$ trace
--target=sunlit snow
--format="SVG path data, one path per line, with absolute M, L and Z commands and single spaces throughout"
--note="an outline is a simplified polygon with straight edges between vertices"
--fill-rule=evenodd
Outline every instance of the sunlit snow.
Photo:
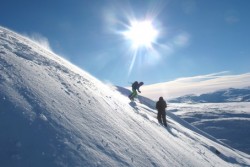
M 132 104 L 127 97 L 129 91 L 124 89 L 117 90 L 106 85 L 94 77 L 53 53 L 44 49 L 30 40 L 0 26 L 0 135 L 0 167 L 56 167 L 115 166 L 133 166 L 140 167 L 155 166 L 160 167 L 171 166 L 195 166 L 199 167 L 212 166 L 250 166 L 250 156 L 244 153 L 231 148 L 220 141 L 201 131 L 169 111 L 167 117 L 169 127 L 165 128 L 158 124 L 153 101 L 140 99 Z

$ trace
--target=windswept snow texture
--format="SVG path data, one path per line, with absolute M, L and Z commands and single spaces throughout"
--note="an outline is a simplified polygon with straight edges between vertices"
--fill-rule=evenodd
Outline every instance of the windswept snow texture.
M 169 102 L 176 103 L 214 103 L 233 102 L 250 102 L 250 87 L 248 87 L 246 88 L 239 89 L 233 88 L 226 89 L 224 90 L 220 90 L 215 92 L 198 95 L 189 95 L 183 96 L 169 100 Z
M 236 103 L 208 103 L 192 104 L 188 104 L 170 103 L 170 110 L 174 111 L 174 113 L 193 125 L 213 136 L 219 140 L 224 142 L 232 147 L 247 153 L 250 155 L 250 102 L 240 102 Z
M 155 166 L 159 167 L 172 166 L 195 166 L 200 167 L 209 166 L 250 166 L 250 156 L 242 152 L 232 149 L 192 126 L 173 114 L 168 114 L 169 127 L 165 128 L 157 123 L 155 110 L 139 102 L 131 103 L 127 97 L 105 85 L 90 75 L 56 55 L 42 48 L 28 39 L 4 28 L 0 27 L 0 135 L 0 167 L 84 167 L 91 166 L 120 167 L 125 166 L 148 167 Z

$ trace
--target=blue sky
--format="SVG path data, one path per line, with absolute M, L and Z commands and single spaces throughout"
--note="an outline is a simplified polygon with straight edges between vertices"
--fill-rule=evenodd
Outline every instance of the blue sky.
M 96 77 L 103 81 L 108 81 L 116 85 L 126 86 L 135 80 L 143 81 L 147 84 L 151 84 L 169 81 L 179 78 L 225 72 L 232 74 L 241 74 L 250 72 L 250 18 L 250 0 L 165 0 L 160 1 L 148 0 L 133 0 L 129 1 L 121 0 L 74 0 L 70 1 L 62 0 L 27 0 L 23 1 L 15 0 L 1 0 L 0 5 L 0 25 L 13 30 L 19 33 L 37 37 L 48 42 L 51 49 L 56 53 L 64 57 Z M 150 20 L 155 29 L 159 32 L 158 36 L 152 44 L 152 49 L 142 48 L 138 48 L 137 52 L 133 49 L 130 41 L 122 35 L 122 32 L 127 31 L 132 20 Z

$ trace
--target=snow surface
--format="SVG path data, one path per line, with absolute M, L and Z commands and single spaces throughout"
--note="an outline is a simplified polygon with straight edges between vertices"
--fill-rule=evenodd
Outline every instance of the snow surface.
M 232 103 L 205 103 L 189 104 L 181 103 L 183 104 L 173 103 L 169 104 L 169 109 L 182 118 L 188 122 L 209 134 L 229 145 L 232 147 L 245 152 L 250 155 L 250 102 L 236 102 Z
M 104 84 L 94 77 L 65 60 L 28 39 L 0 26 L 0 135 L 0 167 L 7 167 L 59 167 L 114 166 L 135 166 L 140 167 L 155 166 L 159 167 L 172 166 L 246 166 L 250 166 L 250 155 L 233 149 L 196 128 L 168 111 L 168 128 L 163 127 L 157 123 L 155 107 L 146 105 L 137 101 L 133 103 L 124 95 Z

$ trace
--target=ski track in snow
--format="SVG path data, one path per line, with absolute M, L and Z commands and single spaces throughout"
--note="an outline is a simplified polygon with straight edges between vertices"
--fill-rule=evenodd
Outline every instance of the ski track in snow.
M 23 167 L 32 166 L 40 167 L 61 166 L 65 167 L 84 166 L 158 166 L 242 166 L 250 166 L 250 155 L 232 149 L 226 145 L 189 124 L 172 113 L 167 113 L 168 127 L 166 128 L 158 124 L 154 107 L 154 102 L 145 98 L 139 98 L 135 103 L 131 103 L 127 97 L 129 91 L 120 88 L 119 92 L 101 82 L 87 73 L 51 52 L 42 48 L 30 40 L 0 26 L 0 132 L 0 166 L 19 166 Z

